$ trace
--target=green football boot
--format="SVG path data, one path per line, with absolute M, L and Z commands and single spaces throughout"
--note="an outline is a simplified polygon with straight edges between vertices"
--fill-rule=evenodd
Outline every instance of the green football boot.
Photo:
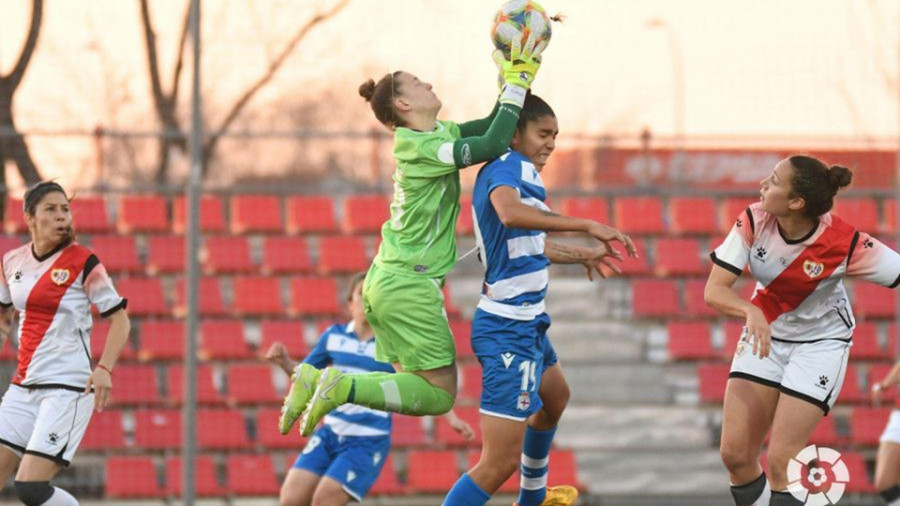
M 291 376 L 291 387 L 283 402 L 278 428 L 279 432 L 283 435 L 287 435 L 293 425 L 303 412 L 312 397 L 322 371 L 306 363 L 302 363 L 296 366 Z
M 346 403 L 352 384 L 352 379 L 346 376 L 336 368 L 328 367 L 322 371 L 319 380 L 312 397 L 303 413 L 301 424 L 301 434 L 306 438 L 313 433 L 319 421 L 328 413 L 339 406 Z

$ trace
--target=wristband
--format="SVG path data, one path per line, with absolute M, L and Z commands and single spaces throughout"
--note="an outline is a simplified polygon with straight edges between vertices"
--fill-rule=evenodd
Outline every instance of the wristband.
M 506 84 L 501 94 L 499 101 L 501 103 L 512 104 L 521 108 L 524 104 L 526 94 L 528 90 L 517 85 L 513 84 Z
M 112 370 L 102 364 L 98 363 L 97 366 L 97 368 L 105 370 L 111 377 L 113 375 Z

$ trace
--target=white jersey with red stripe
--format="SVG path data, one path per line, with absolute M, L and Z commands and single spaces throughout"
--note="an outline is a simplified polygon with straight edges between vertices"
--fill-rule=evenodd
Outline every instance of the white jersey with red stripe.
M 754 203 L 741 213 L 724 241 L 711 255 L 713 262 L 739 276 L 746 267 L 758 282 L 751 302 L 762 310 L 771 326 L 773 339 L 798 342 L 832 339 L 850 340 L 855 321 L 843 282 L 844 276 L 851 276 L 892 288 L 900 284 L 900 254 L 831 213 L 820 216 L 817 226 L 805 237 L 790 241 L 783 237 L 774 216 L 760 209 L 760 203 Z
M 90 303 L 95 304 L 103 317 L 127 306 L 127 300 L 118 295 L 106 270 L 95 255 L 87 248 L 77 243 L 62 246 L 41 257 L 36 257 L 30 243 L 4 253 L 2 260 L 2 278 L 0 282 L 0 303 L 5 307 L 14 306 L 19 313 L 19 342 L 16 372 L 11 382 L 24 387 L 58 387 L 83 390 L 91 372 L 90 337 L 92 322 Z

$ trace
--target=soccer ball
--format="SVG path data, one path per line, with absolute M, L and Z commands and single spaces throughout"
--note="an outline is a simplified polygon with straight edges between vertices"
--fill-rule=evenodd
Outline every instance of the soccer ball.
M 502 51 L 505 57 L 509 59 L 511 47 L 517 45 L 522 49 L 532 49 L 532 56 L 539 56 L 551 39 L 551 20 L 544 9 L 537 3 L 531 0 L 510 0 L 504 4 L 496 14 L 492 28 L 492 38 L 494 46 Z M 525 45 L 534 45 L 528 48 Z

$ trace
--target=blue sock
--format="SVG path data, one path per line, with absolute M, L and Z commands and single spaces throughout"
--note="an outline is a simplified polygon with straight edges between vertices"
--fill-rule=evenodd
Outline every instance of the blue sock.
M 550 447 L 557 427 L 544 431 L 540 431 L 528 426 L 524 436 L 521 471 L 520 493 L 516 502 L 518 506 L 538 506 L 543 502 L 546 495 L 547 479 Z
M 441 506 L 483 506 L 490 499 L 490 495 L 481 488 L 468 475 L 464 472 L 448 493 Z

